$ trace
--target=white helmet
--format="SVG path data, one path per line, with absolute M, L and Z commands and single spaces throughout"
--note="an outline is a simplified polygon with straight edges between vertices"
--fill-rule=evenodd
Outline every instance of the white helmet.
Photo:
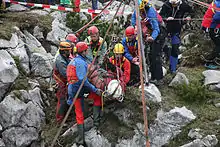
M 180 1 L 182 0 L 169 0 L 169 3 L 176 5 L 182 2 Z
M 122 88 L 119 82 L 120 81 L 115 80 L 111 80 L 108 85 L 107 88 L 107 90 L 109 94 L 113 94 L 114 92 L 113 98 L 117 98 L 121 97 L 123 93 Z

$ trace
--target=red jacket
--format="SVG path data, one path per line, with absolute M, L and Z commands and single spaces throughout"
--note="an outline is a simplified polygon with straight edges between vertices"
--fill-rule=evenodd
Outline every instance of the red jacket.
M 113 55 L 109 60 L 112 64 L 118 67 L 122 69 L 123 73 L 123 74 L 122 76 L 124 80 L 123 81 L 127 84 L 130 80 L 130 76 L 131 66 L 129 60 L 127 59 L 123 56 L 120 61 L 118 59 L 117 64 L 117 66 L 116 63 L 115 58 Z
M 203 18 L 202 25 L 202 27 L 206 28 L 210 28 L 210 27 L 212 23 L 213 17 L 215 13 L 215 9 L 214 11 L 213 7 L 217 7 L 216 6 L 213 1 L 210 5 L 210 6 L 206 12 Z M 220 28 L 220 24 L 218 24 L 216 28 Z

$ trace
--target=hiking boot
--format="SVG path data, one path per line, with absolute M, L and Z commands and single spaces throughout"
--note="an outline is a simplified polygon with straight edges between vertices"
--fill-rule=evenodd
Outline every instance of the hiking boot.
M 163 80 L 152 80 L 149 82 L 157 86 L 161 86 L 165 84 L 164 83 Z
M 101 106 L 93 106 L 93 124 L 95 128 L 98 128 L 100 124 L 101 116 Z
M 78 124 L 77 127 L 78 131 L 78 135 L 76 139 L 76 143 L 79 147 L 80 145 L 86 147 L 87 147 L 85 140 L 84 129 L 84 124 Z

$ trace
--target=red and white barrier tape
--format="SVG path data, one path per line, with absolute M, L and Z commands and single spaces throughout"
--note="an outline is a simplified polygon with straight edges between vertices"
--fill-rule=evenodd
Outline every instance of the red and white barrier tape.
M 30 6 L 33 6 L 41 8 L 53 9 L 63 11 L 73 12 L 77 12 L 76 9 L 72 8 L 69 8 L 61 6 L 50 5 L 44 4 L 29 3 L 25 2 L 20 2 L 12 0 L 5 0 L 5 2 L 8 2 L 14 4 L 18 4 Z M 79 12 L 94 13 L 98 14 L 99 13 L 103 10 L 84 9 L 80 9 Z M 117 15 L 126 14 L 124 15 L 132 14 L 132 12 L 128 12 L 128 11 L 123 12 L 123 10 L 119 12 L 118 11 Z M 104 10 L 103 13 L 107 15 L 108 14 L 115 14 L 116 11 L 114 11 Z

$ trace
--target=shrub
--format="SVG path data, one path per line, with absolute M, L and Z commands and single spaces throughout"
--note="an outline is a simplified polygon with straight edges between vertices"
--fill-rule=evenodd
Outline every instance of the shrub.
M 201 34 L 196 34 L 192 39 L 192 44 L 188 47 L 189 49 L 184 52 L 183 55 L 183 61 L 181 63 L 182 66 L 191 66 L 191 67 L 200 65 L 206 63 L 201 59 L 201 55 L 202 55 L 206 58 L 208 58 L 212 52 L 212 50 L 214 47 L 212 41 L 210 40 L 205 39 Z
M 198 103 L 203 102 L 207 99 L 213 98 L 214 96 L 214 94 L 208 90 L 207 86 L 205 86 L 198 82 L 191 82 L 193 83 L 189 83 L 189 85 L 185 84 L 182 84 L 175 87 L 175 91 L 176 93 L 180 98 L 181 99 L 187 102 L 191 103 L 193 102 Z

